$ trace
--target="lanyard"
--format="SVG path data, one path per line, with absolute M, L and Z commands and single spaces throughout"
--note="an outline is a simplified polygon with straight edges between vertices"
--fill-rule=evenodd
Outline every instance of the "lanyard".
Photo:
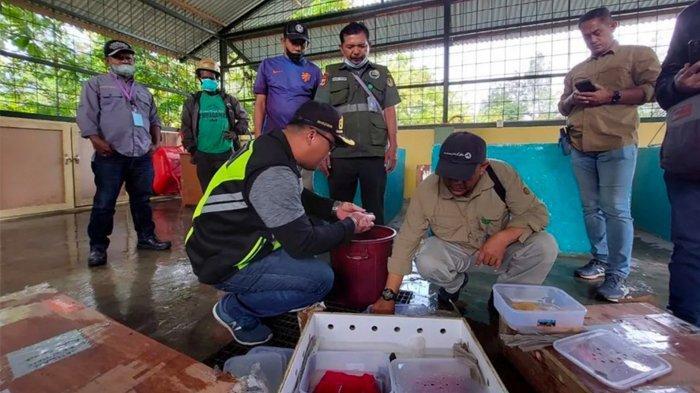
M 111 74 L 127 101 L 129 103 L 133 106 L 134 104 L 133 98 L 135 86 L 133 79 L 130 84 L 130 85 L 126 83 L 119 78 L 115 74 Z M 128 86 L 131 88 L 127 89 L 127 87 Z

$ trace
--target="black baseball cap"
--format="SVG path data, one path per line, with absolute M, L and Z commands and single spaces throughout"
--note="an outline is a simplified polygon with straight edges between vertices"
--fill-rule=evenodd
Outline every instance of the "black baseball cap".
M 302 39 L 308 42 L 309 40 L 308 28 L 306 24 L 292 21 L 287 23 L 284 28 L 283 35 L 286 38 L 291 39 L 289 40 L 296 39 Z
M 333 135 L 337 146 L 346 147 L 351 147 L 355 146 L 355 141 L 345 136 L 343 129 L 343 117 L 335 108 L 328 104 L 315 101 L 307 101 L 298 109 L 290 123 L 291 124 L 298 124 L 309 125 L 327 133 Z
M 104 56 L 109 57 L 113 56 L 121 52 L 125 52 L 133 54 L 135 53 L 131 46 L 127 43 L 123 41 L 117 40 L 110 40 L 105 43 L 104 48 Z
M 453 133 L 444 141 L 440 149 L 438 164 L 435 171 L 438 176 L 458 180 L 469 180 L 473 175 L 477 167 L 486 161 L 486 144 L 484 140 L 476 135 L 466 131 Z

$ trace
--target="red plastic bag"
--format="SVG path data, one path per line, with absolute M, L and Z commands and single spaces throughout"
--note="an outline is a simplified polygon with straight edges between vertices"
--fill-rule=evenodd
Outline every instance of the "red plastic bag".
M 176 195 L 180 193 L 180 179 L 181 175 L 180 154 L 185 150 L 180 146 L 164 146 L 156 149 L 152 156 L 154 171 L 153 190 L 155 195 Z
M 360 376 L 346 374 L 341 372 L 331 371 L 327 371 L 323 376 L 319 383 L 314 390 L 314 393 L 337 393 L 341 392 L 364 393 L 381 393 L 377 385 L 375 378 L 370 374 L 364 374 Z

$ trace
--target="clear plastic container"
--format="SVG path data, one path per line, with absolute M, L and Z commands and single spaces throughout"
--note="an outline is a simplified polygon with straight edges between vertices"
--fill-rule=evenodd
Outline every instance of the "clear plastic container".
M 672 366 L 662 358 L 646 351 L 613 332 L 598 329 L 558 340 L 554 342 L 554 348 L 565 357 L 604 384 L 615 389 L 625 390 L 670 372 Z
M 565 292 L 559 288 L 548 286 L 502 284 L 495 284 L 493 288 L 494 298 L 494 305 L 507 324 L 513 329 L 523 333 L 542 332 L 559 332 L 576 331 L 582 327 L 587 309 Z
M 395 305 L 395 315 L 408 316 L 412 317 L 423 316 L 427 316 L 432 314 L 432 312 L 428 306 L 421 304 L 405 304 L 399 303 Z M 372 305 L 369 305 L 365 311 L 365 313 L 372 313 Z
M 294 352 L 294 348 L 290 348 L 267 346 L 257 346 L 248 351 L 248 355 L 260 353 L 271 352 L 279 354 L 283 356 L 285 366 L 286 367 L 292 357 Z
M 390 372 L 392 387 L 392 393 L 440 393 L 485 392 L 486 388 L 470 378 L 468 362 L 461 358 L 415 358 L 411 359 L 397 359 L 391 362 Z
M 259 352 L 261 353 L 248 354 L 240 356 L 236 356 L 229 359 L 225 362 L 223 370 L 230 373 L 236 377 L 241 377 L 250 375 L 254 364 L 260 364 L 260 371 L 265 380 L 270 391 L 277 391 L 282 381 L 286 367 L 284 356 L 278 353 L 270 352 Z
M 390 393 L 389 365 L 389 354 L 381 352 L 329 351 L 319 351 L 310 357 L 299 386 L 299 393 L 312 393 L 322 378 L 326 371 L 336 371 L 354 375 L 370 374 L 374 376 L 379 388 L 382 393 Z

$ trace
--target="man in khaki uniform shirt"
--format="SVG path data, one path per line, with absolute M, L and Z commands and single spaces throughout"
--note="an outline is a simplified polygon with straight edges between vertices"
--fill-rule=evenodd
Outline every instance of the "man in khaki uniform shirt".
M 488 266 L 499 275 L 498 283 L 542 284 L 559 253 L 556 240 L 543 230 L 548 223 L 548 211 L 542 202 L 537 199 L 511 166 L 501 161 L 486 159 L 486 144 L 482 138 L 467 132 L 458 132 L 449 136 L 442 145 L 436 172 L 420 183 L 412 199 L 402 226 L 393 246 L 393 252 L 388 264 L 389 275 L 386 288 L 373 307 L 375 313 L 394 313 L 395 298 L 404 275 L 411 274 L 413 257 L 419 273 L 427 280 L 441 287 L 437 296 L 441 304 L 448 304 L 458 299 L 460 291 L 468 281 L 467 271 L 479 265 Z M 421 240 L 428 229 L 435 233 L 421 244 Z
M 586 265 L 576 270 L 575 275 L 586 280 L 605 277 L 605 281 L 598 289 L 598 295 L 610 301 L 618 301 L 629 292 L 624 283 L 629 274 L 633 237 L 633 224 L 631 214 L 631 193 L 637 155 L 639 117 L 637 111 L 639 105 L 653 100 L 655 82 L 660 70 L 660 64 L 652 49 L 644 46 L 622 46 L 614 40 L 613 33 L 617 25 L 606 8 L 598 8 L 587 13 L 579 19 L 579 27 L 592 56 L 574 67 L 565 78 L 565 88 L 559 104 L 559 111 L 567 117 L 572 151 L 572 163 L 582 201 L 585 223 L 593 257 Z M 590 81 L 588 88 L 583 85 Z

